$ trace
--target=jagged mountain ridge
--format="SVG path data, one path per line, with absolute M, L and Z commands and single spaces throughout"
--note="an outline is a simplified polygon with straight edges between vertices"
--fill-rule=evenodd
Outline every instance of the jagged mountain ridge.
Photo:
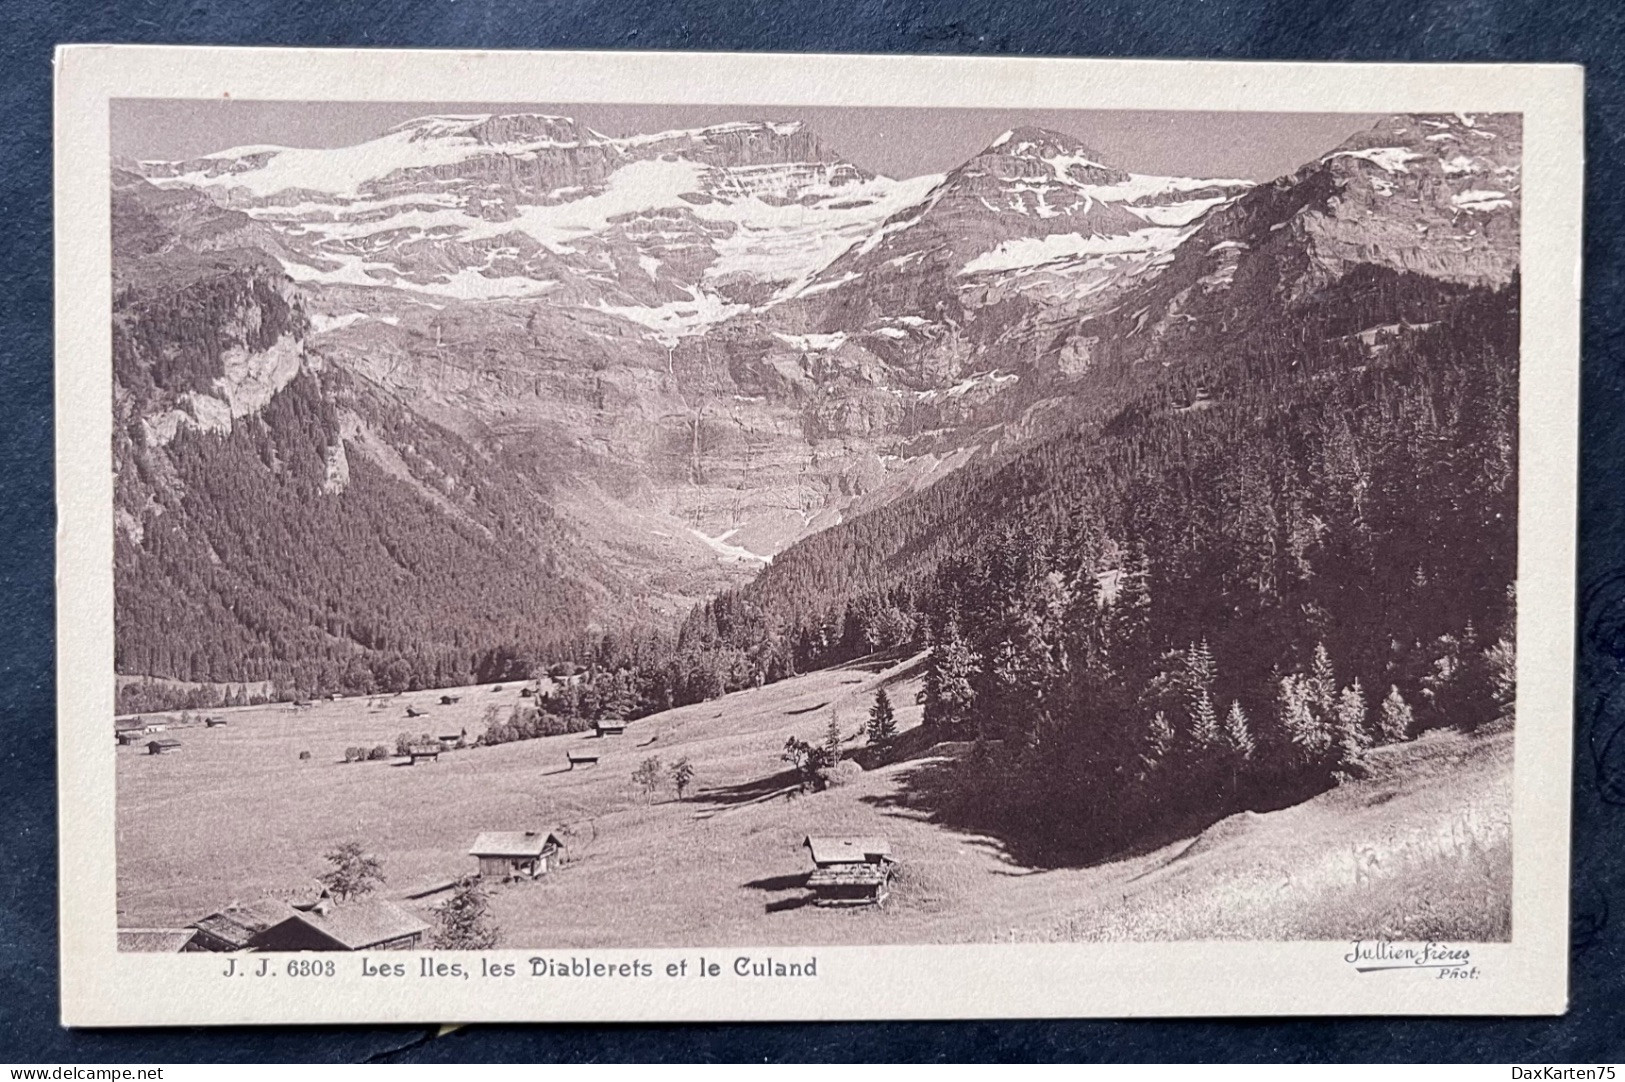
M 220 371 L 129 405 L 153 447 L 193 428 L 219 437 L 304 372 L 352 380 L 430 424 L 555 511 L 577 548 L 603 556 L 585 575 L 588 619 L 680 605 L 748 574 L 788 544 L 928 485 L 959 467 L 1107 415 L 1144 381 L 1121 364 L 1192 319 L 1260 318 L 1360 266 L 1393 263 L 1460 281 L 1502 281 L 1516 255 L 1515 119 L 1396 118 L 1273 184 L 1133 176 L 1067 136 L 1018 128 L 945 177 L 895 183 L 839 161 L 801 126 L 762 122 L 612 140 L 563 117 L 427 118 L 400 126 L 362 154 L 250 147 L 181 163 L 138 163 L 114 182 L 122 267 L 241 262 L 305 321 L 296 347 L 215 351 Z M 363 456 L 379 447 L 343 424 L 324 446 Z M 152 504 L 134 492 L 119 507 L 139 528 Z
M 1520 116 L 1442 114 L 1391 117 L 1352 137 L 1314 161 L 1208 216 L 1174 255 L 1164 272 L 1121 300 L 1112 310 L 1081 322 L 1065 339 L 1075 355 L 1140 359 L 1165 353 L 1189 328 L 1212 322 L 1230 326 L 1298 302 L 1362 267 L 1377 267 L 1463 285 L 1501 287 L 1518 269 L 1522 148 Z
M 285 262 L 292 278 L 317 285 L 391 286 L 425 295 L 465 300 L 548 295 L 555 303 L 597 307 L 670 336 L 714 321 L 738 308 L 738 296 L 755 296 L 819 268 L 878 219 L 916 195 L 932 178 L 901 182 L 874 176 L 836 157 L 798 123 L 739 123 L 613 139 L 565 117 L 521 114 L 505 116 L 429 117 L 402 124 L 380 137 L 353 147 L 314 149 L 248 146 L 185 162 L 142 162 L 131 166 L 161 186 L 195 187 L 285 233 L 292 254 Z
M 890 182 L 840 161 L 799 124 L 752 122 L 613 140 L 564 117 L 425 117 L 360 147 L 322 152 L 253 147 L 180 163 L 138 164 L 159 185 L 200 190 L 280 235 L 281 261 L 309 297 L 314 349 L 384 384 L 471 439 L 500 435 L 525 458 L 583 483 L 571 506 L 600 536 L 642 536 L 657 563 L 699 555 L 758 562 L 798 536 L 921 483 L 998 443 L 1032 435 L 1025 404 L 991 419 L 985 406 L 1020 383 L 1022 372 L 983 363 L 987 354 L 1035 355 L 1044 313 L 1097 303 L 1145 266 L 1178 229 L 1148 226 L 1146 217 L 1189 219 L 1246 184 L 1135 177 L 1100 164 L 1098 154 L 1057 133 L 1015 131 L 949 176 Z

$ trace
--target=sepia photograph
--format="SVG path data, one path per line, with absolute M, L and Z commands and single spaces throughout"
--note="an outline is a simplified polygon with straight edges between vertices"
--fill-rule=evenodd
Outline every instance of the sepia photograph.
M 396 952 L 522 951 L 536 978 L 633 951 L 713 951 L 733 979 L 819 982 L 837 948 L 1311 944 L 1351 975 L 1408 967 L 1465 983 L 1534 928 L 1515 922 L 1515 870 L 1515 749 L 1530 739 L 1519 706 L 1529 615 L 1529 384 L 1524 111 L 1512 109 L 1257 109 L 935 105 L 577 98 L 497 100 L 109 94 L 101 187 L 112 436 L 108 539 L 112 710 L 89 728 L 110 770 L 111 851 L 105 853 L 119 956 L 226 954 L 209 969 L 232 979 L 286 953 L 389 976 Z
M 1217 115 L 520 106 L 451 114 L 426 105 L 116 102 L 112 138 L 120 909 L 131 949 L 309 949 L 1115 938 L 1506 939 L 1510 923 L 1510 751 L 1514 734 L 1520 120 L 1517 115 Z

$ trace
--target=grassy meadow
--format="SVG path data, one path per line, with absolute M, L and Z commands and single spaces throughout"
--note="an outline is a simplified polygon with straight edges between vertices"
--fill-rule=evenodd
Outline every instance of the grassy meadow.
M 848 763 L 844 784 L 822 793 L 795 795 L 778 757 L 788 735 L 820 741 L 833 711 L 849 749 L 856 749 L 875 689 L 886 686 L 905 730 L 917 725 L 918 658 L 838 667 L 639 720 L 616 738 L 577 734 L 457 751 L 412 768 L 399 759 L 345 764 L 347 746 L 394 745 L 399 732 L 479 735 L 489 707 L 505 715 L 520 700 L 518 683 L 318 703 L 298 711 L 285 704 L 208 711 L 229 725 L 173 729 L 179 750 L 150 757 L 142 746 L 117 748 L 119 922 L 124 927 L 181 926 L 218 907 L 310 883 L 323 868 L 322 852 L 355 839 L 384 860 L 386 896 L 398 898 L 475 869 L 466 848 L 481 830 L 555 829 L 568 836 L 568 864 L 540 881 L 494 887 L 491 911 L 506 947 L 571 947 L 977 942 L 1083 939 L 1505 939 L 1509 933 L 1512 732 L 1436 733 L 1374 754 L 1370 776 L 1283 811 L 1230 817 L 1197 836 L 1133 858 L 1086 868 L 1037 869 L 1016 864 L 994 838 L 947 829 L 909 805 L 910 778 L 942 749 L 865 772 Z M 886 835 L 902 865 L 886 910 L 827 910 L 804 904 L 807 833 Z M 647 798 L 631 778 L 641 762 L 657 755 L 665 766 L 685 756 L 696 770 L 685 800 L 667 787 Z M 600 752 L 598 766 L 566 768 L 570 750 Z M 403 903 L 426 914 L 444 895 Z

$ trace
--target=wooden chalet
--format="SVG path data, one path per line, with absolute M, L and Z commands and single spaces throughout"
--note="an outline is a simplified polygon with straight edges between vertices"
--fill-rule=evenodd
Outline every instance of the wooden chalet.
M 329 889 L 318 880 L 313 879 L 306 882 L 290 887 L 273 890 L 266 895 L 267 899 L 286 901 L 293 909 L 301 911 L 309 911 L 325 905 L 332 905 L 334 900 Z
M 813 895 L 813 904 L 821 906 L 842 906 L 883 905 L 889 894 L 894 865 L 888 840 L 880 836 L 848 837 L 808 836 L 804 842 L 816 867 L 807 880 Z
M 233 952 L 247 949 L 255 935 L 294 916 L 298 911 L 287 902 L 279 899 L 264 898 L 245 904 L 234 903 L 193 923 L 194 941 L 198 950 L 218 952 Z
M 464 748 L 468 746 L 467 730 L 463 729 L 460 733 L 452 734 L 442 734 L 437 738 L 446 750 L 451 750 Z
M 413 743 L 407 746 L 407 752 L 411 765 L 416 766 L 421 761 L 437 761 L 439 754 L 444 750 L 444 746 L 437 741 Z
M 147 750 L 150 755 L 159 755 L 182 747 L 180 741 L 172 739 L 155 739 L 146 743 Z
M 596 765 L 600 757 L 596 751 L 581 751 L 567 750 L 567 761 L 571 770 L 577 765 Z
M 117 932 L 117 951 L 131 953 L 186 953 L 203 952 L 208 949 L 196 943 L 197 930 L 193 928 L 119 928 Z
M 595 723 L 595 729 L 598 737 L 617 736 L 624 734 L 628 723 L 622 719 L 601 719 Z
M 386 899 L 366 897 L 337 903 L 325 903 L 309 911 L 293 910 L 288 917 L 257 932 L 248 943 L 250 949 L 266 951 L 324 951 L 413 950 L 426 946 L 427 922 Z
M 460 696 L 448 695 L 442 695 L 439 702 L 443 705 L 452 705 L 456 703 L 460 700 Z
M 554 870 L 563 859 L 564 844 L 557 834 L 550 831 L 497 831 L 479 833 L 468 853 L 476 858 L 480 877 L 499 880 L 534 878 Z
M 141 743 L 143 737 L 167 731 L 167 723 L 160 721 L 154 721 L 144 717 L 115 719 L 115 737 L 119 744 L 126 745 Z
M 205 719 L 205 727 L 210 728 L 224 726 L 228 725 L 228 719 L 222 717 L 212 716 Z

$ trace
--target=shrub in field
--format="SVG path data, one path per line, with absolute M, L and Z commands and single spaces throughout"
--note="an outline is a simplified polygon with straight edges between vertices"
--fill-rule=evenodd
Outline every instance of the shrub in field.
M 662 783 L 664 775 L 661 759 L 657 756 L 645 759 L 633 774 L 632 779 L 642 792 L 646 800 L 651 799 Z
M 671 779 L 679 801 L 683 799 L 687 788 L 691 782 L 695 772 L 691 762 L 687 757 L 682 757 L 671 766 Z
M 511 709 L 506 721 L 496 720 L 498 707 L 487 710 L 487 728 L 480 742 L 487 745 L 494 745 L 571 733 L 592 729 L 592 723 L 583 719 L 567 718 L 541 710 L 529 704 L 521 704 Z
M 827 787 L 830 770 L 837 761 L 838 753 L 831 751 L 827 744 L 814 745 L 793 736 L 787 739 L 781 759 L 790 764 L 797 775 L 800 788 L 804 791 L 811 789 L 820 790 Z
M 432 946 L 437 949 L 460 950 L 482 950 L 496 947 L 500 937 L 499 928 L 490 920 L 488 898 L 478 877 L 469 876 L 460 880 L 451 897 L 434 911 L 435 926 L 431 938 Z
M 842 760 L 829 768 L 823 775 L 823 784 L 825 788 L 835 788 L 848 783 L 863 773 L 863 767 L 857 762 L 850 760 Z
M 381 744 L 372 748 L 367 757 L 369 760 L 376 761 L 388 759 L 391 753 L 389 748 L 385 745 Z
M 337 846 L 323 856 L 331 867 L 318 878 L 333 896 L 341 901 L 370 893 L 385 882 L 382 863 L 377 857 L 366 853 L 360 841 L 348 841 Z

